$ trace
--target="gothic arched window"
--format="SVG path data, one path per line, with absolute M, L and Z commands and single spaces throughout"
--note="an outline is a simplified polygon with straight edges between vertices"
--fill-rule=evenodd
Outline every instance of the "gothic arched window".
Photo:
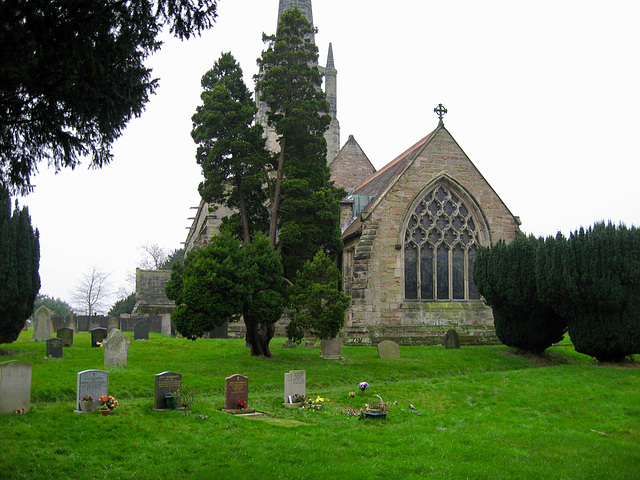
M 426 301 L 443 300 L 479 300 L 480 296 L 472 278 L 474 262 L 480 245 L 478 223 L 469 209 L 452 191 L 446 184 L 439 184 L 419 201 L 410 216 L 404 236 L 405 299 Z

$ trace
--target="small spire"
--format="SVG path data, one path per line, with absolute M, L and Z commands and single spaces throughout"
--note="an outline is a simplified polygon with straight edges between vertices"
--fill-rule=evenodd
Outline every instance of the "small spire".
M 329 46 L 326 69 L 335 69 L 333 51 L 332 47 L 332 43 L 329 43 Z
M 434 107 L 434 112 L 438 115 L 439 119 L 439 125 L 444 125 L 443 118 L 443 116 L 447 113 L 447 109 L 440 103 L 435 109 Z

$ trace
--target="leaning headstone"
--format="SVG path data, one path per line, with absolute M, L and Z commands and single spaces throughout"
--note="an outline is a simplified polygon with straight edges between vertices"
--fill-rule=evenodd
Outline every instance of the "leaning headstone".
M 342 343 L 341 338 L 338 336 L 331 339 L 325 339 L 321 340 L 321 357 L 327 359 L 342 359 L 341 350 Z
M 107 327 L 107 334 L 109 334 L 115 329 L 120 329 L 120 321 L 118 318 L 114 317 L 109 317 Z
M 45 306 L 41 306 L 36 312 L 34 318 L 34 326 L 33 341 L 44 341 L 49 339 L 52 335 L 53 331 L 52 314 L 50 310 Z
M 75 413 L 80 413 L 84 411 L 81 407 L 82 399 L 86 396 L 92 397 L 94 407 L 98 404 L 99 398 L 104 395 L 108 395 L 108 372 L 100 370 L 87 370 L 77 373 L 77 387 L 76 406 Z
M 297 394 L 300 395 L 306 395 L 306 370 L 294 370 L 284 374 L 284 403 L 292 403 L 293 396 Z
M 107 329 L 100 327 L 96 327 L 98 328 L 94 328 L 90 331 L 91 337 L 91 347 L 99 347 L 107 336 Z
M 378 352 L 379 358 L 399 358 L 401 357 L 398 344 L 390 340 L 383 340 L 378 345 Z
M 104 366 L 127 366 L 127 355 L 130 342 L 125 336 L 123 332 L 118 329 L 111 330 L 111 332 L 103 342 L 104 352 Z
M 460 342 L 458 333 L 453 329 L 449 329 L 445 334 L 443 343 L 446 349 L 460 349 Z
M 168 392 L 175 392 L 182 389 L 182 375 L 174 372 L 164 372 L 155 375 L 155 387 L 154 406 L 154 410 L 159 411 L 167 410 L 168 408 L 165 396 Z
M 238 402 L 241 401 L 248 405 L 248 377 L 241 375 L 233 375 L 225 379 L 225 410 L 231 411 L 238 410 Z
M 212 331 L 211 329 L 209 337 L 212 339 L 225 339 L 229 338 L 228 335 L 228 322 L 224 322 L 222 325 L 215 327 Z
M 24 413 L 28 413 L 30 409 L 31 382 L 32 364 L 24 361 L 11 361 L 0 364 L 0 414 L 12 413 L 17 412 Z
M 137 322 L 134 327 L 134 340 L 149 340 L 150 322 L 146 319 Z
M 64 327 L 57 330 L 57 338 L 62 340 L 64 348 L 65 347 L 72 347 L 73 345 L 73 330 L 70 328 Z
M 63 348 L 64 344 L 62 338 L 52 338 L 47 340 L 46 341 L 46 357 L 50 356 L 53 358 L 63 358 Z

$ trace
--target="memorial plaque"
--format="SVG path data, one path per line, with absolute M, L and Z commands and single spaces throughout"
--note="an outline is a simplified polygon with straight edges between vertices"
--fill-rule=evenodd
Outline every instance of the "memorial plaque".
M 0 364 L 0 414 L 14 413 L 17 411 L 24 413 L 28 413 L 30 409 L 31 380 L 32 364 L 24 361 L 11 361 Z
M 62 340 L 63 344 L 63 347 L 72 347 L 73 345 L 73 330 L 70 328 L 64 327 L 57 330 L 57 338 Z
M 92 329 L 90 333 L 91 333 L 91 347 L 99 347 L 102 342 L 104 341 L 107 336 L 107 329 L 101 327 L 97 327 Z
M 238 401 L 242 401 L 248 404 L 248 377 L 241 375 L 234 375 L 225 379 L 225 410 L 238 410 Z
M 63 340 L 59 338 L 53 338 L 46 340 L 46 357 L 50 356 L 53 358 L 63 358 Z
M 77 374 L 77 387 L 76 406 L 75 413 L 81 413 L 82 411 L 80 405 L 81 400 L 85 396 L 90 396 L 93 398 L 94 406 L 98 405 L 99 398 L 104 395 L 108 395 L 108 372 L 94 369 L 82 371 Z
M 178 390 L 182 390 L 182 375 L 174 372 L 164 372 L 155 375 L 155 389 L 154 410 L 166 410 L 168 407 L 165 398 L 165 394 L 169 392 L 174 392 Z

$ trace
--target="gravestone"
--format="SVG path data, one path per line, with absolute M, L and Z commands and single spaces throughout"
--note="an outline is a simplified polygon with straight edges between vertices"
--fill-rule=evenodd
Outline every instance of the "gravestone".
M 52 335 L 53 331 L 52 314 L 50 310 L 45 306 L 41 306 L 36 312 L 34 318 L 34 324 L 33 341 L 44 341 L 50 339 Z
M 57 338 L 62 340 L 64 348 L 65 347 L 72 347 L 73 345 L 73 330 L 70 328 L 64 327 L 57 330 Z
M 225 379 L 225 410 L 238 410 L 237 402 L 242 401 L 248 404 L 248 377 L 241 375 L 233 375 Z
M 77 389 L 75 413 L 83 413 L 80 406 L 83 396 L 91 396 L 93 399 L 94 407 L 98 404 L 99 398 L 104 395 L 108 395 L 108 372 L 99 370 L 85 370 L 77 374 Z
M 292 403 L 293 396 L 297 394 L 302 395 L 306 395 L 306 370 L 294 370 L 284 374 L 284 403 Z
M 341 338 L 338 336 L 331 339 L 321 339 L 321 357 L 327 359 L 342 359 L 341 350 L 342 342 Z
M 130 342 L 125 336 L 123 332 L 118 329 L 111 330 L 111 332 L 103 342 L 104 352 L 104 366 L 127 366 L 127 355 Z
M 91 336 L 91 347 L 99 347 L 102 342 L 104 341 L 107 336 L 107 329 L 101 327 L 97 327 L 90 330 Z
M 63 348 L 64 344 L 62 338 L 52 338 L 47 340 L 46 341 L 46 357 L 50 356 L 53 358 L 63 358 Z
M 120 321 L 118 318 L 114 317 L 109 317 L 107 327 L 107 334 L 109 334 L 115 329 L 120 329 Z
M 297 344 L 289 339 L 287 338 L 282 347 L 283 348 L 296 348 L 297 346 Z
M 388 340 L 383 340 L 378 345 L 378 352 L 379 358 L 399 358 L 401 357 L 398 344 L 392 341 Z
M 71 313 L 65 316 L 65 327 L 68 328 L 72 329 L 74 334 L 77 334 L 78 330 L 77 321 L 76 317 L 74 313 Z
M 228 339 L 228 322 L 225 322 L 221 325 L 216 327 L 212 330 L 210 331 L 209 338 L 214 339 Z
M 136 323 L 134 327 L 134 340 L 149 340 L 150 325 L 150 321 L 146 320 L 141 320 Z
M 178 390 L 182 390 L 182 375 L 174 372 L 164 372 L 155 375 L 155 387 L 154 406 L 154 410 L 158 411 L 167 410 L 168 408 L 165 398 L 165 394 L 169 392 L 174 392 Z
M 446 349 L 460 349 L 460 342 L 458 333 L 453 329 L 449 329 L 445 334 L 443 343 Z
M 22 411 L 22 413 L 28 413 L 30 409 L 31 377 L 32 369 L 32 364 L 24 361 L 11 361 L 0 364 L 0 414 L 13 413 L 17 411 Z

